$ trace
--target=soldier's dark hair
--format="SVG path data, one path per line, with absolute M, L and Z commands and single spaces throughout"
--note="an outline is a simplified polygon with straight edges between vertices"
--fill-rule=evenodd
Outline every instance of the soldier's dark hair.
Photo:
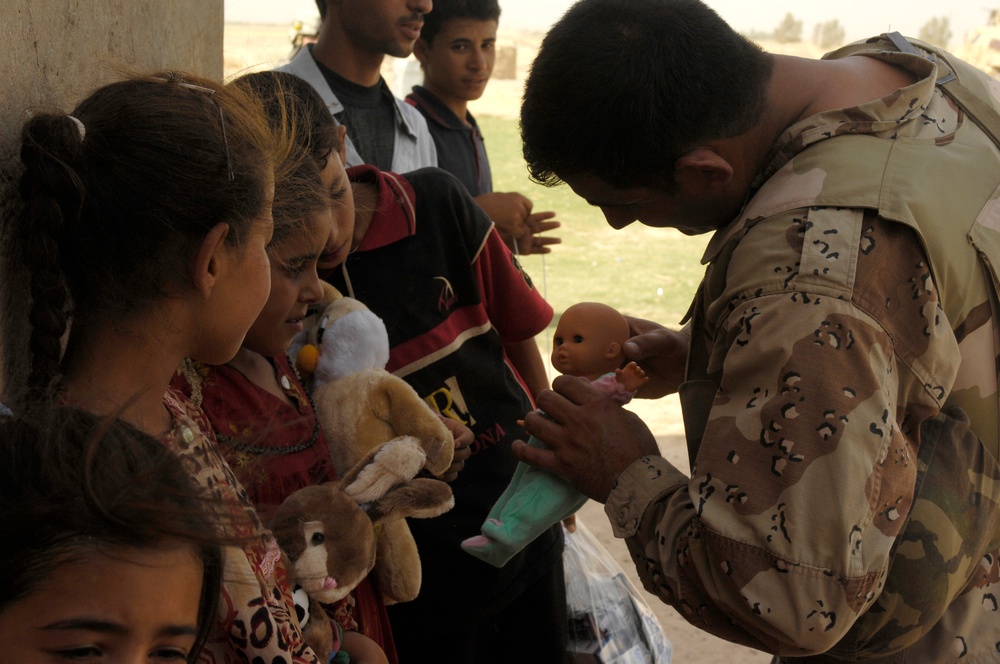
M 675 160 L 704 141 L 740 135 L 760 120 L 772 69 L 772 57 L 728 26 L 715 12 L 698 0 L 581 0 L 571 7 L 546 35 L 527 78 L 520 119 L 524 154 L 532 180 L 548 186 L 558 184 L 566 174 L 592 174 L 617 187 L 641 186 L 670 179 Z

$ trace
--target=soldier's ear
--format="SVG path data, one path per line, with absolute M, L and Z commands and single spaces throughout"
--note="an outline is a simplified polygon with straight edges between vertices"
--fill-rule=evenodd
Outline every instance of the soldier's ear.
M 732 180 L 734 171 L 733 166 L 716 151 L 708 147 L 698 147 L 676 159 L 674 175 L 676 181 L 686 190 L 694 192 L 708 192 L 726 185 Z

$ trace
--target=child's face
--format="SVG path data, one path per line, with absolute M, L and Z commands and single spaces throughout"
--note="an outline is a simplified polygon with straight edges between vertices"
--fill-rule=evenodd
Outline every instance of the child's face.
M 326 245 L 318 263 L 320 270 L 328 270 L 336 267 L 344 262 L 352 247 L 355 222 L 355 208 L 352 190 L 341 155 L 332 151 L 327 160 L 327 164 L 321 174 L 324 186 L 330 191 L 333 202 L 332 209 L 333 221 Z
M 494 68 L 497 22 L 492 20 L 454 19 L 445 22 L 430 45 L 420 39 L 414 52 L 423 67 L 425 76 L 424 86 L 446 103 L 451 100 L 468 101 L 480 99 Z
M 571 307 L 564 312 L 559 321 L 554 337 L 554 342 L 551 360 L 553 367 L 562 374 L 585 377 L 592 380 L 619 367 L 622 359 L 620 345 L 614 340 L 599 316 L 590 310 Z
M 317 272 L 317 263 L 327 244 L 333 224 L 333 213 L 328 209 L 314 214 L 304 232 L 293 235 L 277 246 L 272 247 L 269 254 L 271 265 L 271 282 L 270 293 L 266 303 L 246 335 L 244 347 L 265 356 L 275 356 L 286 352 L 295 335 L 303 329 L 303 322 L 309 306 L 319 301 L 324 294 Z
M 26 596 L 0 611 L 0 652 L 4 661 L 32 664 L 72 661 L 85 662 L 144 663 L 148 662 L 185 663 L 197 637 L 199 605 L 203 578 L 203 566 L 193 546 L 176 546 L 164 549 L 118 549 L 90 552 L 59 565 Z

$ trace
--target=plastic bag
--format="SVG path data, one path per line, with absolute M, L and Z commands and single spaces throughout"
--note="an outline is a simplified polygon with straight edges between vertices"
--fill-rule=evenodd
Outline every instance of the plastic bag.
M 629 580 L 620 566 L 578 518 L 575 533 L 565 532 L 564 567 L 566 580 L 568 619 L 568 655 L 574 664 L 670 664 L 672 647 L 655 615 L 637 589 Z

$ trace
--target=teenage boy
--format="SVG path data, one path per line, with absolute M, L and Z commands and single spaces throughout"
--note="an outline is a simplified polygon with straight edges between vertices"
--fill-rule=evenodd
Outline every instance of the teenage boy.
M 345 262 L 324 277 L 340 291 L 365 303 L 386 325 L 391 350 L 386 369 L 404 379 L 440 414 L 469 426 L 475 435 L 471 455 L 452 485 L 456 507 L 441 516 L 409 522 L 420 553 L 423 578 L 418 598 L 388 607 L 393 636 L 401 664 L 444 663 L 504 664 L 515 661 L 530 664 L 562 662 L 566 639 L 566 596 L 562 564 L 563 538 L 559 524 L 549 528 L 499 569 L 462 551 L 460 541 L 478 530 L 518 467 L 511 451 L 512 441 L 525 435 L 518 421 L 534 407 L 532 396 L 547 386 L 544 366 L 535 338 L 550 323 L 553 312 L 501 240 L 492 223 L 460 183 L 441 169 L 432 168 L 401 175 L 362 166 L 348 170 L 356 212 L 352 249 Z
M 415 86 L 406 101 L 418 109 L 426 119 L 437 150 L 438 165 L 455 175 L 494 221 L 508 245 L 523 254 L 551 252 L 551 245 L 561 242 L 558 238 L 538 234 L 559 227 L 554 211 L 532 212 L 533 202 L 518 192 L 494 192 L 490 167 L 482 134 L 475 119 L 468 110 L 468 103 L 481 97 L 490 78 L 495 62 L 495 48 L 500 8 L 497 0 L 437 0 L 431 13 L 426 16 L 422 32 L 414 47 L 414 53 L 424 72 L 424 85 Z

